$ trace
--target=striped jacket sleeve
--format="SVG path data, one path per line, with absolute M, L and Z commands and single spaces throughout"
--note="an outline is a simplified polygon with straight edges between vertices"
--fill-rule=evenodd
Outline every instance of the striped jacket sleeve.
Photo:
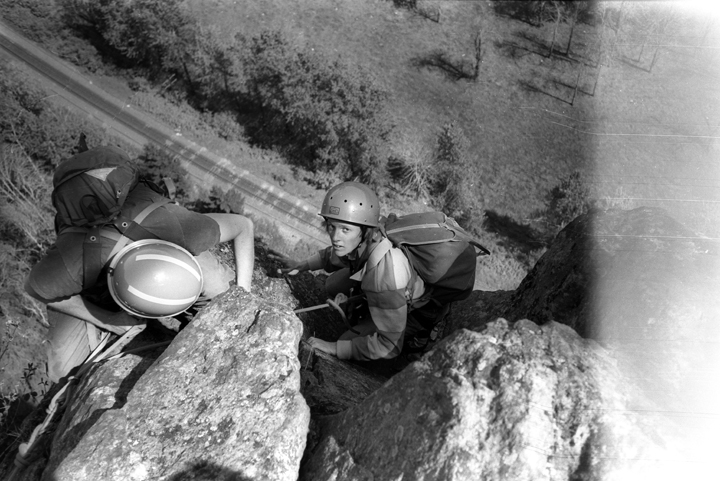
M 361 288 L 366 295 L 371 316 L 377 332 L 349 340 L 338 341 L 337 346 L 338 359 L 370 360 L 394 358 L 400 354 L 407 317 L 407 306 L 406 291 L 411 278 L 411 267 L 401 250 L 391 247 L 378 261 L 373 262 L 372 257 L 361 272 L 362 276 Z

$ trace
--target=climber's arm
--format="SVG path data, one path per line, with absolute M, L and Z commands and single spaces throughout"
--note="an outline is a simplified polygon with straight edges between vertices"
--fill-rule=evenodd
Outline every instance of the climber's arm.
M 216 221 L 220 227 L 220 243 L 232 241 L 235 257 L 236 267 L 236 281 L 238 286 L 243 287 L 248 293 L 251 289 L 252 274 L 254 267 L 254 231 L 252 221 L 247 217 L 237 214 L 221 214 L 211 213 L 205 215 Z

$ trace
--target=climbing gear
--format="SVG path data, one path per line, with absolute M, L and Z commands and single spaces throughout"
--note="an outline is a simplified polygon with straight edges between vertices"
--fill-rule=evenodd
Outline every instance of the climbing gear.
M 137 185 L 139 178 L 139 170 L 126 153 L 114 146 L 102 146 L 79 153 L 59 165 L 54 174 L 53 181 L 52 203 L 56 210 L 56 229 L 66 226 L 94 226 L 109 222 L 119 215 L 123 204 L 129 192 Z
M 102 226 L 95 226 L 91 228 L 71 227 L 64 228 L 60 233 L 82 233 L 86 235 L 83 244 L 83 289 L 90 289 L 97 283 L 101 273 L 111 259 L 131 241 L 136 241 L 144 239 L 157 239 L 157 236 L 144 229 L 140 224 L 148 215 L 161 206 L 171 202 L 169 198 L 162 198 L 146 207 L 131 220 L 125 218 L 121 215 L 116 218 L 114 223 Z M 102 255 L 103 244 L 101 237 L 116 242 L 106 260 Z
M 174 316 L 183 312 L 195 303 L 203 289 L 203 281 L 202 272 L 196 259 L 186 249 L 166 241 L 154 239 L 146 239 L 130 243 L 112 258 L 107 273 L 107 282 L 110 293 L 117 304 L 132 315 L 147 318 Z
M 327 219 L 332 219 L 359 225 L 373 227 L 377 227 L 380 213 L 380 205 L 376 194 L 367 186 L 363 184 L 355 182 L 344 182 L 330 189 L 325 196 L 321 209 L 320 215 Z
M 468 297 L 474 286 L 476 263 L 476 258 L 482 255 L 489 255 L 490 251 L 481 245 L 452 218 L 441 212 L 429 212 L 405 215 L 401 217 L 392 214 L 379 226 L 383 236 L 390 240 L 394 247 L 400 248 L 408 259 L 413 272 L 420 276 L 426 284 L 426 291 L 422 298 L 413 302 L 429 299 L 440 305 L 450 301 L 464 299 Z M 414 278 L 409 285 L 414 286 Z M 414 299 L 411 294 L 408 299 Z
M 359 334 L 351 325 L 344 310 L 339 304 L 350 303 L 360 300 L 366 296 L 360 295 L 348 297 L 341 293 L 336 296 L 335 300 L 327 299 L 326 303 L 300 309 L 294 310 L 295 314 L 331 307 L 335 308 L 338 312 L 349 330 L 357 334 Z
M 59 165 L 53 177 L 54 189 L 52 195 L 53 204 L 56 210 L 55 227 L 59 240 L 62 233 L 85 233 L 83 245 L 83 290 L 89 289 L 95 286 L 102 271 L 109 260 L 129 242 L 144 239 L 158 238 L 139 224 L 156 209 L 175 200 L 176 187 L 171 179 L 163 178 L 163 187 L 140 177 L 138 168 L 122 150 L 111 146 L 105 146 L 83 151 Z M 129 193 L 140 181 L 163 197 L 145 208 L 132 219 L 122 215 L 122 207 Z M 102 257 L 103 243 L 101 238 L 109 239 L 116 242 L 108 259 Z M 57 242 L 62 255 L 62 242 Z

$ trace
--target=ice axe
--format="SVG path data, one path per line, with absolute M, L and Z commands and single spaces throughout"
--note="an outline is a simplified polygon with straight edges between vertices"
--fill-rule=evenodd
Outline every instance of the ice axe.
M 295 314 L 331 307 L 335 308 L 339 313 L 345 323 L 352 332 L 359 334 L 359 332 L 353 329 L 348 321 L 344 311 L 340 306 L 340 304 L 361 299 L 365 297 L 364 295 L 360 295 L 348 297 L 341 293 L 336 296 L 335 300 L 327 299 L 326 303 L 321 304 L 305 308 L 294 310 Z

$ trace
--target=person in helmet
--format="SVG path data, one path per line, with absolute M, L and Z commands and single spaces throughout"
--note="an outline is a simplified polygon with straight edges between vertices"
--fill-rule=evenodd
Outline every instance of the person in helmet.
M 57 381 L 82 362 L 100 341 L 105 332 L 122 335 L 135 325 L 145 325 L 146 320 L 135 317 L 118 306 L 110 294 L 103 274 L 97 283 L 89 289 L 84 286 L 83 245 L 86 234 L 60 229 L 55 243 L 32 269 L 25 282 L 25 290 L 32 297 L 47 305 L 50 326 L 47 345 L 48 363 L 48 375 L 51 381 Z M 252 221 L 245 216 L 233 214 L 200 214 L 173 203 L 166 203 L 150 213 L 139 223 L 145 230 L 160 239 L 177 245 L 193 254 L 201 269 L 203 278 L 203 297 L 212 298 L 227 290 L 233 280 L 239 286 L 250 292 L 254 260 L 254 238 Z M 162 195 L 144 183 L 140 183 L 130 192 L 122 207 L 122 214 L 132 220 L 149 205 L 161 199 Z M 234 273 L 208 251 L 222 242 L 232 242 L 236 262 Z M 116 241 L 101 238 L 101 260 L 108 261 Z
M 380 208 L 378 197 L 368 186 L 355 182 L 345 182 L 330 189 L 324 199 L 320 214 L 324 218 L 331 245 L 310 258 L 302 261 L 286 260 L 282 272 L 288 274 L 311 270 L 324 270 L 331 273 L 326 282 L 326 291 L 331 298 L 341 294 L 349 297 L 364 294 L 367 305 L 355 311 L 357 324 L 344 333 L 335 343 L 311 337 L 308 341 L 313 347 L 342 359 L 364 360 L 391 359 L 402 353 L 404 343 L 408 343 L 421 328 L 416 315 L 422 315 L 422 310 L 415 310 L 408 315 L 409 292 L 416 299 L 420 298 L 426 289 L 420 276 L 412 276 L 410 263 L 401 250 L 393 247 L 390 241 L 379 232 Z M 415 286 L 410 285 L 414 277 Z

